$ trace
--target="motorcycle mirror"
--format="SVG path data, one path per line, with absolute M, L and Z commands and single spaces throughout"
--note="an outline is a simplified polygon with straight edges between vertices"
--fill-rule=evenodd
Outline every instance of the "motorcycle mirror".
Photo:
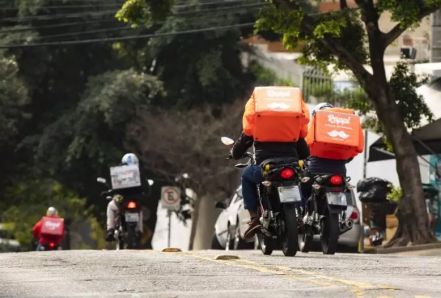
M 106 179 L 102 177 L 98 177 L 96 181 L 99 183 L 106 184 L 107 182 L 107 180 Z
M 149 186 L 152 186 L 154 184 L 154 180 L 150 179 L 147 179 L 147 182 Z
M 223 136 L 222 138 L 221 136 L 221 142 L 225 145 L 232 145 L 234 144 L 234 140 L 228 137 Z

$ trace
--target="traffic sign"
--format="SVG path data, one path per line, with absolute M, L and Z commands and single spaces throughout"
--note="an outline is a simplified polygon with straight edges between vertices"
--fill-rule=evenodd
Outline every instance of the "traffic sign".
M 181 198 L 181 192 L 180 188 L 172 186 L 165 186 L 161 188 L 161 201 L 162 207 L 171 210 L 179 210 Z

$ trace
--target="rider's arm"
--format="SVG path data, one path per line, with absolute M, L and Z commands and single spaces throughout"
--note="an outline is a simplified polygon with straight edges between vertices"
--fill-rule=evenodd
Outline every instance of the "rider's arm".
M 243 133 L 242 133 L 238 139 L 237 139 L 232 148 L 230 152 L 231 156 L 235 159 L 239 159 L 243 157 L 243 156 L 247 150 L 253 143 L 253 138 Z
M 304 138 L 299 138 L 299 139 L 297 142 L 297 146 L 298 158 L 302 160 L 306 159 L 310 154 L 309 148 Z

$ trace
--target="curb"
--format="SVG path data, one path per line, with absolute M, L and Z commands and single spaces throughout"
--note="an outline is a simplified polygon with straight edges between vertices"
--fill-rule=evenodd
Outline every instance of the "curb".
M 415 245 L 403 247 L 380 248 L 373 248 L 370 250 L 365 252 L 365 253 L 378 254 L 386 254 L 411 251 L 425 250 L 436 249 L 440 249 L 441 247 L 441 242 L 437 242 L 437 243 L 424 244 L 420 245 Z

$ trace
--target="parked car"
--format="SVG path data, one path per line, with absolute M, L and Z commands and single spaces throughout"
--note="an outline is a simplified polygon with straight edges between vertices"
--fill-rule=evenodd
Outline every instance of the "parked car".
M 17 252 L 21 250 L 21 247 L 19 242 L 15 239 L 13 234 L 12 231 L 12 224 L 4 223 L 0 223 L 0 252 Z
M 224 249 L 228 250 L 233 249 L 249 249 L 254 248 L 254 243 L 250 243 L 243 240 L 244 233 L 248 226 L 248 223 L 250 219 L 248 212 L 244 208 L 242 192 L 241 186 L 239 186 L 231 198 L 217 203 L 215 207 L 223 209 L 217 219 L 215 226 L 215 231 L 212 240 L 212 249 Z
M 244 209 L 242 192 L 241 187 L 238 187 L 231 199 L 216 203 L 216 207 L 223 209 L 216 221 L 215 226 L 215 231 L 212 240 L 211 249 L 223 249 L 227 250 L 234 249 L 251 249 L 256 247 L 255 243 L 249 243 L 243 240 L 244 233 L 248 226 L 249 216 L 248 212 Z M 357 206 L 355 194 L 351 188 L 346 194 L 348 206 L 346 212 L 347 217 L 351 218 L 354 223 L 352 229 L 341 234 L 338 241 L 340 250 L 356 252 L 358 250 L 358 246 L 362 231 L 360 220 L 360 212 Z M 317 243 L 313 246 L 319 248 L 319 237 L 315 235 L 314 239 Z
M 346 248 L 353 252 L 357 252 L 360 239 L 362 232 L 362 227 L 360 219 L 360 212 L 357 206 L 356 202 L 356 198 L 353 190 L 352 189 L 346 192 L 346 196 L 348 205 L 347 207 L 346 214 L 354 223 L 352 229 L 349 230 L 340 235 L 338 240 L 339 246 L 344 246 L 341 248 Z

